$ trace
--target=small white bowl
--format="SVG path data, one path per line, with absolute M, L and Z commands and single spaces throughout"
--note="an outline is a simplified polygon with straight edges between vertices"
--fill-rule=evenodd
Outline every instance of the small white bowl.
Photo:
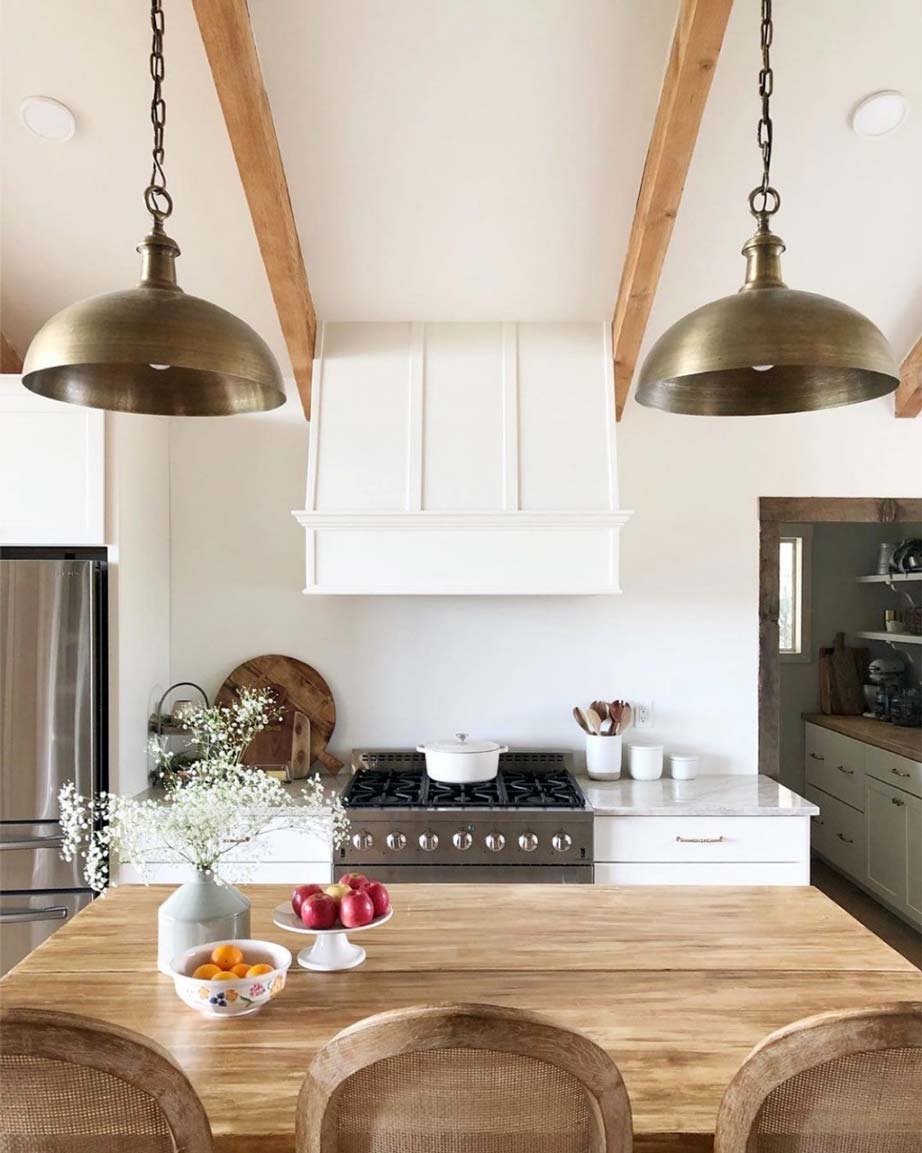
M 288 970 L 292 961 L 291 953 L 284 947 L 271 942 L 247 939 L 228 941 L 216 941 L 196 946 L 172 959 L 169 966 L 177 994 L 189 1006 L 208 1015 L 218 1017 L 238 1016 L 254 1012 L 279 994 L 285 986 Z M 272 966 L 272 971 L 257 977 L 228 980 L 207 980 L 190 976 L 198 966 L 209 962 L 211 953 L 215 947 L 222 944 L 232 944 L 237 946 L 251 964 L 265 963 Z

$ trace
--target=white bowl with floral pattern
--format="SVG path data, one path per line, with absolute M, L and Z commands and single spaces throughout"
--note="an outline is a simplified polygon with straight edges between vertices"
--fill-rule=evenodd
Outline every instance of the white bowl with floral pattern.
M 229 941 L 216 941 L 199 945 L 170 960 L 169 967 L 177 994 L 189 1006 L 208 1015 L 218 1017 L 240 1016 L 257 1011 L 280 993 L 285 986 L 293 955 L 285 948 L 272 942 L 247 939 Z M 251 965 L 262 964 L 272 965 L 271 971 L 256 977 L 220 980 L 196 978 L 190 975 L 200 966 L 210 962 L 212 952 L 218 945 L 232 944 L 238 947 Z

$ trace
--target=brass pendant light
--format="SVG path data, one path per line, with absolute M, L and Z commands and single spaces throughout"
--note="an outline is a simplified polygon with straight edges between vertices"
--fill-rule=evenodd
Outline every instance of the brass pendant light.
M 69 306 L 50 319 L 34 337 L 23 363 L 23 384 L 37 394 L 68 403 L 123 412 L 181 416 L 216 416 L 274 409 L 286 401 L 279 366 L 267 345 L 248 325 L 222 308 L 182 292 L 176 282 L 175 259 L 181 251 L 162 226 L 173 209 L 163 168 L 166 109 L 161 87 L 164 76 L 163 40 L 164 24 L 161 0 L 151 0 L 152 47 L 150 63 L 153 86 L 151 113 L 154 140 L 152 176 L 144 198 L 154 226 L 137 249 L 142 255 L 141 281 L 135 288 L 97 296 Z
M 774 81 L 769 57 L 773 33 L 771 0 L 762 0 L 760 93 L 763 107 L 757 135 L 763 159 L 763 181 L 749 196 L 750 210 L 757 221 L 757 231 L 742 248 L 747 264 L 745 282 L 737 294 L 716 300 L 683 317 L 662 335 L 650 351 L 640 372 L 637 399 L 643 405 L 677 413 L 724 416 L 800 412 L 852 404 L 894 392 L 900 382 L 897 365 L 882 333 L 865 316 L 832 298 L 788 288 L 781 277 L 780 256 L 786 246 L 771 230 L 769 222 L 780 206 L 780 195 L 769 183 L 773 131 L 769 103 Z

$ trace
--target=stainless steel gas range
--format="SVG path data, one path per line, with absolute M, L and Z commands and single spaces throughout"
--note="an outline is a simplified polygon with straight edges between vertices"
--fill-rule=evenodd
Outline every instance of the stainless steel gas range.
M 368 872 L 384 882 L 531 882 L 592 883 L 593 875 L 592 842 L 592 812 L 570 770 L 571 755 L 565 751 L 516 750 L 502 755 L 497 779 L 467 787 L 440 783 L 427 777 L 423 755 L 409 749 L 353 750 L 353 777 L 341 795 L 351 821 L 349 839 L 333 861 L 335 879 L 351 871 Z

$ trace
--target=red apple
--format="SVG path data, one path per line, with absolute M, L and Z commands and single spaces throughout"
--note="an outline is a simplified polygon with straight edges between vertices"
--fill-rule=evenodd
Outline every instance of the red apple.
M 364 889 L 369 883 L 369 879 L 364 875 L 360 873 L 349 873 L 342 877 L 340 883 L 347 885 L 352 890 Z
M 336 922 L 338 910 L 338 904 L 335 899 L 324 893 L 320 892 L 310 895 L 302 904 L 300 916 L 305 928 L 322 930 L 332 928 Z
M 389 912 L 391 905 L 388 891 L 383 883 L 376 881 L 369 881 L 363 890 L 371 899 L 375 918 L 383 916 Z
M 292 895 L 291 902 L 292 909 L 296 915 L 300 916 L 301 908 L 304 901 L 310 896 L 316 893 L 323 891 L 322 886 L 315 884 L 305 884 L 295 888 Z
M 375 917 L 373 901 L 364 890 L 354 890 L 342 897 L 340 902 L 339 915 L 343 926 L 347 928 L 356 928 L 369 924 Z

